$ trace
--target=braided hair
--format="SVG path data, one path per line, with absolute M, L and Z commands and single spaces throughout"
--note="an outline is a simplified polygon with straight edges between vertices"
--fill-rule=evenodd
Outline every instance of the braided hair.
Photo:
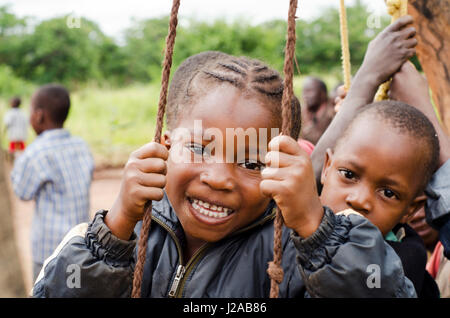
M 218 51 L 210 51 L 197 54 L 186 59 L 175 72 L 169 88 L 166 119 L 168 129 L 174 128 L 181 112 L 189 110 L 199 98 L 203 96 L 211 87 L 223 84 L 228 84 L 237 88 L 246 94 L 253 94 L 262 100 L 264 105 L 268 108 L 281 127 L 282 117 L 281 101 L 284 87 L 283 80 L 279 73 L 258 60 L 245 57 L 235 57 Z M 301 113 L 299 100 L 294 96 L 291 102 L 292 115 L 290 136 L 296 140 L 300 134 L 301 122 Z

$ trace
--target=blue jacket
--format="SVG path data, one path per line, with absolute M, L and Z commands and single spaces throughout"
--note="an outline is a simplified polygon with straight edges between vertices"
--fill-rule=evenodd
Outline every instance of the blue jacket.
M 438 169 L 433 176 L 426 189 L 425 192 L 427 196 L 427 201 L 425 207 L 427 223 L 439 231 L 439 238 L 444 248 L 444 253 L 446 257 L 450 259 L 450 159 Z
M 177 217 L 166 196 L 161 201 L 153 202 L 152 220 L 142 286 L 142 297 L 228 297 L 232 298 L 269 297 L 270 281 L 266 272 L 268 263 L 273 257 L 273 233 L 274 203 L 270 204 L 263 215 L 250 225 L 215 243 L 208 243 L 199 249 L 190 260 L 185 260 L 182 255 L 183 231 Z M 300 238 L 295 232 L 285 228 L 282 237 L 284 281 L 280 284 L 280 297 L 416 297 L 412 283 L 404 275 L 401 261 L 394 251 L 385 241 L 378 229 L 365 218 L 358 215 L 336 215 L 325 206 L 325 214 L 319 227 L 313 235 L 305 239 Z M 90 224 L 81 224 L 69 233 L 51 257 L 47 259 L 33 289 L 33 297 L 130 297 L 136 253 L 136 234 L 128 241 L 123 241 L 112 235 L 103 221 L 106 211 L 99 211 Z M 78 272 L 79 284 L 69 283 Z

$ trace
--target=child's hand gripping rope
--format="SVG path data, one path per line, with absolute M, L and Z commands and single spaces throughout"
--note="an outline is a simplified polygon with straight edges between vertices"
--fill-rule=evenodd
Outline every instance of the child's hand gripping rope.
M 416 32 L 415 28 L 409 25 L 413 23 L 413 18 L 408 15 L 402 17 L 386 28 L 370 42 L 364 60 L 362 67 L 365 73 L 373 75 L 377 83 L 385 82 L 393 74 L 398 71 L 405 61 L 415 55 L 415 47 L 417 44 L 417 39 L 414 38 Z
M 415 27 L 410 26 L 413 21 L 412 16 L 403 16 L 387 27 L 381 32 L 370 42 L 362 65 L 355 77 L 352 84 L 356 86 L 352 93 L 353 96 L 372 96 L 371 91 L 379 87 L 378 86 L 386 81 L 401 68 L 405 61 L 415 55 L 415 48 L 417 41 L 414 37 L 416 33 Z M 341 86 L 338 91 L 338 96 L 335 101 L 335 111 L 338 112 L 347 93 Z
M 314 179 L 314 174 L 311 161 L 308 154 L 304 151 L 294 139 L 288 136 L 280 135 L 271 140 L 269 144 L 269 151 L 266 156 L 266 167 L 262 172 L 262 179 L 260 186 L 262 193 L 273 198 L 281 210 L 286 226 L 293 229 L 302 237 L 307 237 L 314 233 L 321 221 L 323 216 L 323 208 L 320 201 Z
M 128 240 L 132 234 L 136 223 L 142 219 L 144 215 L 144 206 L 148 200 L 152 200 L 158 201 L 163 198 L 166 181 L 166 163 L 169 153 L 166 147 L 155 142 L 150 142 L 132 153 L 126 165 L 125 166 L 119 195 L 106 217 L 105 222 L 111 230 L 113 234 L 122 239 Z

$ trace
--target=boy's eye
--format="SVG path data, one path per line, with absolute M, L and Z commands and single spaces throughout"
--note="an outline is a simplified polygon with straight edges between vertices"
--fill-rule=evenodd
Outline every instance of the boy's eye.
M 347 169 L 340 169 L 338 170 L 341 175 L 347 179 L 355 179 L 356 177 L 355 173 L 354 173 L 351 171 Z
M 250 161 L 246 161 L 238 165 L 246 169 L 257 171 L 261 171 L 265 166 L 265 165 L 259 162 Z
M 398 197 L 395 192 L 387 188 L 385 189 L 380 190 L 382 191 L 382 195 L 390 199 L 393 198 L 398 198 Z

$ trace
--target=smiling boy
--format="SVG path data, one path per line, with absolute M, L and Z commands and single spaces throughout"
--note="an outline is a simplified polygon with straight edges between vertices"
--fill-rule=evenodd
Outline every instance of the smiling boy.
M 367 217 L 373 224 L 377 226 L 383 235 L 387 235 L 397 223 L 405 223 L 425 202 L 426 198 L 423 191 L 438 163 L 439 151 L 439 142 L 435 131 L 431 123 L 421 112 L 410 106 L 400 102 L 386 101 L 369 105 L 357 116 L 337 143 L 334 152 L 328 150 L 321 178 L 323 186 L 321 194 L 321 202 L 336 212 L 347 209 L 351 209 Z
M 327 150 L 324 166 L 321 177 L 323 188 L 321 194 L 321 202 L 336 212 L 350 209 L 369 219 L 379 230 L 402 260 L 405 274 L 413 283 L 419 297 L 439 297 L 439 291 L 436 284 L 425 269 L 427 255 L 421 238 L 406 224 L 424 204 L 426 200 L 424 190 L 439 162 L 439 141 L 432 124 L 419 110 L 401 102 L 385 101 L 365 106 L 339 139 L 333 151 Z

